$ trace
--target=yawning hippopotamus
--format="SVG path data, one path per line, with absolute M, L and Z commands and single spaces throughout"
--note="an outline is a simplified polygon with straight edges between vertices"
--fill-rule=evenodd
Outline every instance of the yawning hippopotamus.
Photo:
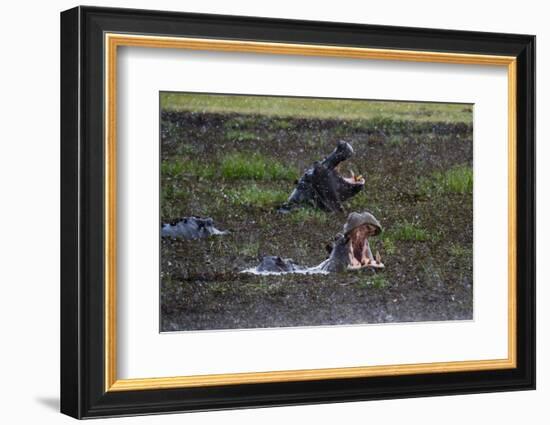
M 282 212 L 288 211 L 293 207 L 302 204 L 309 204 L 326 211 L 334 212 L 343 210 L 342 203 L 356 194 L 362 189 L 365 184 L 365 179 L 361 176 L 355 176 L 352 171 L 350 177 L 344 177 L 339 174 L 337 167 L 339 163 L 350 158 L 354 152 L 350 144 L 344 141 L 339 141 L 333 152 L 321 161 L 316 161 L 311 168 L 306 171 L 302 177 L 298 180 L 297 185 L 286 202 L 281 209 Z
M 348 270 L 369 269 L 371 270 L 385 268 L 378 251 L 373 257 L 368 238 L 377 235 L 382 231 L 382 227 L 376 218 L 369 212 L 358 213 L 353 211 L 348 217 L 341 233 L 336 234 L 334 242 L 330 248 L 330 254 L 328 258 L 318 265 L 313 267 L 307 267 L 299 266 L 290 259 L 284 259 L 280 257 L 272 256 L 263 257 L 257 267 L 243 271 L 248 273 L 261 274 L 304 273 L 318 273 L 341 272 Z
M 342 233 L 337 234 L 333 243 L 329 258 L 320 264 L 318 267 L 325 271 L 334 272 L 340 272 L 351 269 L 370 268 L 384 268 L 379 253 L 374 258 L 367 238 L 378 235 L 383 230 L 378 220 L 371 213 L 367 212 L 360 213 L 352 212 L 344 225 Z
M 190 217 L 185 217 L 169 223 L 162 224 L 161 231 L 161 236 L 166 237 L 179 238 L 189 240 L 204 238 L 213 235 L 223 235 L 228 233 L 228 231 L 222 231 L 213 226 L 213 219 L 209 217 L 205 218 L 192 216 Z

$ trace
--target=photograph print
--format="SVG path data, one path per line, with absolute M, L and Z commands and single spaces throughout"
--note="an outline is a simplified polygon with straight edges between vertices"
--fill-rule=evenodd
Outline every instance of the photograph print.
M 473 320 L 473 104 L 176 92 L 160 92 L 160 314 L 161 332 L 347 325 Z

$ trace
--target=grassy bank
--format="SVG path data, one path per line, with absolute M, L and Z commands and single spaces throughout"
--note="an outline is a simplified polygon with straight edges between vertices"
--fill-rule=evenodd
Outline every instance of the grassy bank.
M 208 96 L 191 93 L 163 93 L 161 97 L 161 109 L 165 111 L 205 113 L 220 113 L 224 114 L 233 113 L 244 115 L 254 115 L 258 114 L 273 117 L 308 118 L 351 120 L 388 119 L 406 121 L 423 121 L 455 123 L 459 122 L 472 124 L 472 104 L 454 104 L 383 101 L 374 101 L 352 100 L 287 97 L 224 95 Z

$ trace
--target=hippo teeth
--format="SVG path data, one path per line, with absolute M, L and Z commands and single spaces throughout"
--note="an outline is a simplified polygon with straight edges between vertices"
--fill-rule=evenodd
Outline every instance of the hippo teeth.
M 381 263 L 381 256 L 379 252 L 380 251 L 376 251 L 376 253 L 375 258 L 377 263 Z
M 353 181 L 357 182 L 361 182 L 363 180 L 363 176 L 359 174 L 360 175 L 355 175 L 354 171 L 352 170 L 350 170 L 350 179 Z
M 350 176 L 346 178 L 347 181 L 352 182 L 362 182 L 363 180 L 363 176 L 361 175 L 355 175 L 354 171 L 353 170 L 349 170 L 350 174 Z

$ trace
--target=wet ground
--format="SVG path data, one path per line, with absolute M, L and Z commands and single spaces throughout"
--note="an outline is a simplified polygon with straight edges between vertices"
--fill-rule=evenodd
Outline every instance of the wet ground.
M 217 228 L 230 230 L 231 234 L 186 242 L 163 238 L 161 243 L 161 331 L 295 326 L 472 319 L 473 309 L 472 246 L 473 228 L 471 177 L 472 155 L 472 129 L 470 124 L 403 121 L 385 119 L 360 121 L 277 118 L 264 116 L 163 111 L 161 115 L 162 164 L 161 171 L 161 218 L 163 222 L 190 215 L 211 216 Z M 365 271 L 325 275 L 254 276 L 238 272 L 256 265 L 261 255 L 279 255 L 306 266 L 316 265 L 327 257 L 325 247 L 340 230 L 348 212 L 370 210 L 385 228 L 381 235 L 370 240 L 374 252 L 379 251 L 386 268 L 376 273 Z M 346 214 L 331 214 L 308 209 L 282 214 L 275 210 L 291 193 L 296 178 L 315 161 L 329 154 L 338 139 L 349 141 L 356 155 L 340 167 L 343 173 L 350 169 L 366 178 L 365 190 L 345 204 Z M 268 165 L 256 174 L 254 170 L 262 161 Z

